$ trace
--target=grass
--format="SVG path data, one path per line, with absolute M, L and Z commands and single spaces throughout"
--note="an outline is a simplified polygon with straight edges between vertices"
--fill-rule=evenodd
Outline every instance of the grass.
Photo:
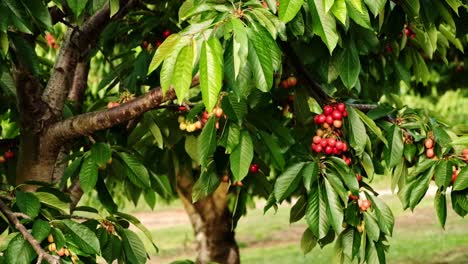
M 390 240 L 390 247 L 387 257 L 388 263 L 408 264 L 439 263 L 468 263 L 468 222 L 464 219 L 457 216 L 449 209 L 449 216 L 445 231 L 439 225 L 433 207 L 433 202 L 431 196 L 423 200 L 414 213 L 402 210 L 399 200 L 394 196 L 384 196 L 383 198 L 393 211 L 396 218 L 396 223 L 393 236 Z M 240 248 L 242 263 L 252 264 L 267 263 L 330 263 L 333 255 L 333 245 L 328 245 L 324 249 L 316 248 L 306 256 L 302 254 L 299 244 L 301 235 L 306 226 L 304 219 L 298 223 L 289 224 L 289 206 L 281 206 L 276 213 L 272 210 L 263 215 L 263 208 L 250 209 L 247 216 L 241 219 L 238 225 L 236 235 Z M 194 241 L 193 232 L 190 225 L 181 224 L 165 228 L 154 229 L 151 231 L 160 249 L 160 253 L 152 252 L 152 263 L 169 263 L 174 260 L 187 258 L 193 259 L 195 255 L 193 241 Z M 166 206 L 163 210 L 169 210 Z

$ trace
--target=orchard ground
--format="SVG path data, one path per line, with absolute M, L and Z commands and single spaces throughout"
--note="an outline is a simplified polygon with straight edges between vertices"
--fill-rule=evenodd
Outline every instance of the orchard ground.
M 392 195 L 390 191 L 381 191 L 381 196 L 389 205 L 395 214 L 396 220 L 394 235 L 390 242 L 390 248 L 388 256 L 388 263 L 409 264 L 441 264 L 445 263 L 456 264 L 468 263 L 468 221 L 455 215 L 449 208 L 449 215 L 445 231 L 440 227 L 432 204 L 433 199 L 425 199 L 419 207 L 412 213 L 411 211 L 403 212 L 400 201 L 396 195 Z M 333 253 L 333 245 L 329 245 L 322 250 L 317 247 L 312 252 L 305 256 L 301 252 L 299 245 L 302 233 L 306 227 L 305 221 L 301 221 L 293 224 L 289 224 L 289 211 L 291 205 L 285 202 L 276 213 L 272 209 L 263 216 L 263 204 L 257 203 L 256 208 L 249 210 L 247 216 L 240 220 L 236 234 L 240 245 L 242 263 L 330 263 Z M 196 253 L 194 249 L 193 233 L 187 215 L 178 202 L 169 205 L 159 204 L 154 211 L 138 209 L 132 213 L 142 221 L 151 231 L 160 251 L 159 253 L 151 252 L 152 256 L 148 263 L 169 263 L 175 260 L 186 259 L 194 259 Z M 427 195 L 431 196 L 436 192 L 431 188 Z

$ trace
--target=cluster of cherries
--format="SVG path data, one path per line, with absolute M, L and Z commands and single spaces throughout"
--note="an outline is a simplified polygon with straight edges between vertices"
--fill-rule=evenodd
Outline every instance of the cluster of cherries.
M 59 45 L 55 42 L 55 38 L 54 37 L 51 33 L 47 32 L 45 35 L 45 39 L 47 43 L 48 46 L 54 48 L 54 49 L 58 49 L 59 47 Z
M 426 154 L 427 158 L 431 158 L 430 159 L 435 157 L 434 147 L 435 143 L 431 136 L 424 141 L 424 145 L 426 149 Z
M 343 118 L 349 116 L 344 103 L 335 103 L 337 104 L 326 105 L 323 110 L 323 113 L 315 116 L 314 119 L 315 124 L 320 125 L 324 129 L 317 129 L 316 134 L 313 138 L 311 148 L 314 152 L 319 153 L 323 153 L 327 155 L 340 155 L 349 150 L 346 142 L 339 140 L 337 136 L 341 134 L 340 128 L 342 127 L 343 123 Z M 351 164 L 352 160 L 346 156 L 342 154 L 342 158 L 348 166 Z
M 13 159 L 14 157 L 14 152 L 10 150 L 6 151 L 3 156 L 2 154 L 0 157 L 0 163 L 4 163 L 9 159 Z
M 289 76 L 289 77 L 281 81 L 280 86 L 284 89 L 288 89 L 296 86 L 297 84 L 297 78 L 294 76 Z
M 68 256 L 72 255 L 73 263 L 75 263 L 75 262 L 77 259 L 76 255 L 73 255 L 71 254 L 70 250 L 64 247 L 61 248 L 57 250 L 56 244 L 54 242 L 54 238 L 52 234 L 49 234 L 48 237 L 48 241 L 49 243 L 48 248 L 49 252 L 55 253 L 61 257 L 64 256 Z
M 218 120 L 217 119 L 216 125 L 216 129 L 219 129 L 219 119 L 224 116 L 225 117 L 224 113 L 222 109 L 222 108 L 218 106 L 214 108 L 212 113 L 210 113 L 206 111 L 204 111 L 201 117 L 197 121 L 193 122 L 186 120 L 184 116 L 180 116 L 178 117 L 179 127 L 181 130 L 189 132 L 189 133 L 197 131 L 202 129 L 208 120 L 211 116 L 211 115 L 215 115 Z M 186 106 L 180 106 L 178 110 L 181 111 L 185 111 L 187 110 Z
M 155 42 L 155 46 L 158 47 L 161 45 L 164 39 L 165 39 L 171 35 L 172 33 L 169 29 L 165 29 L 162 34 L 163 40 L 160 39 L 157 39 Z M 149 42 L 145 40 L 142 44 L 142 48 L 148 51 L 152 51 L 153 47 L 152 46 Z

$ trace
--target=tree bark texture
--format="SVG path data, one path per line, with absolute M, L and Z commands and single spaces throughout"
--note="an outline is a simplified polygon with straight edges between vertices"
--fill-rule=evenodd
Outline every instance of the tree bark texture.
M 211 262 L 215 262 L 223 264 L 236 264 L 240 263 L 239 249 L 235 237 L 235 233 L 232 229 L 232 216 L 227 205 L 229 187 L 227 183 L 222 182 L 215 192 L 207 197 L 192 204 L 192 189 L 194 181 L 189 170 L 180 170 L 177 174 L 177 191 L 191 222 L 194 231 L 198 256 L 195 263 L 204 264 Z

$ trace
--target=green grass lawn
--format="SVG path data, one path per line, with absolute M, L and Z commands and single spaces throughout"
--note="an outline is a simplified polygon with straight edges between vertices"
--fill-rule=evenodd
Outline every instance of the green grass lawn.
M 411 263 L 418 264 L 429 263 L 433 264 L 452 263 L 459 264 L 468 263 L 468 221 L 457 216 L 450 211 L 445 231 L 439 226 L 432 206 L 433 202 L 431 197 L 425 199 L 413 213 L 409 211 L 403 212 L 399 200 L 394 196 L 386 196 L 382 198 L 389 204 L 395 215 L 396 219 L 394 235 L 390 240 L 390 247 L 387 258 L 387 263 Z M 236 234 L 240 249 L 242 263 L 279 263 L 331 263 L 333 252 L 333 244 L 327 246 L 323 249 L 317 248 L 304 257 L 299 246 L 300 237 L 306 226 L 304 220 L 294 224 L 289 224 L 289 209 L 286 205 L 279 208 L 276 213 L 272 210 L 263 215 L 263 208 L 250 209 L 245 218 L 240 220 Z M 187 258 L 194 259 L 193 233 L 190 225 L 177 225 L 166 228 L 152 230 L 154 238 L 160 249 L 160 253 L 153 252 L 152 263 L 169 263 L 174 260 Z

